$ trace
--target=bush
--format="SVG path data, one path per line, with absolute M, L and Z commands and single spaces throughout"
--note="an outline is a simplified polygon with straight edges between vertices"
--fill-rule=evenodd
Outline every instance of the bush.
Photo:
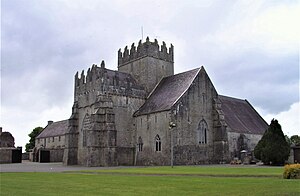
M 300 179 L 300 164 L 290 164 L 292 165 L 287 165 L 284 167 L 284 171 L 283 176 L 285 179 Z

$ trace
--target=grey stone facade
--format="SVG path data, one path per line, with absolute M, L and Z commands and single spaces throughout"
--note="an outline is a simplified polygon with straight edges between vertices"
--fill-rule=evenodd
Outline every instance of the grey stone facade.
M 49 158 L 46 162 L 62 162 L 63 160 L 64 151 L 66 143 L 65 139 L 65 135 L 68 127 L 68 120 L 64 120 L 62 121 L 54 122 L 49 120 L 47 125 L 36 138 L 35 141 L 35 148 L 31 151 L 29 156 L 29 160 L 35 162 L 40 162 L 41 160 L 41 153 L 48 151 L 49 153 Z
M 118 50 L 118 71 L 106 69 L 103 60 L 100 66 L 94 65 L 85 73 L 75 74 L 75 83 L 74 102 L 65 137 L 65 144 L 63 162 L 67 165 L 77 164 L 87 166 L 145 165 L 169 165 L 173 156 L 174 164 L 182 165 L 218 163 L 229 162 L 243 146 L 237 146 L 237 141 L 241 136 L 248 149 L 252 150 L 268 126 L 266 122 L 261 118 L 248 101 L 222 96 L 218 94 L 207 74 L 203 67 L 174 75 L 174 47 L 167 48 L 165 43 L 159 46 L 157 40 L 151 42 L 148 37 L 144 43 L 140 41 L 136 47 L 133 43 L 130 50 L 125 46 L 124 52 Z

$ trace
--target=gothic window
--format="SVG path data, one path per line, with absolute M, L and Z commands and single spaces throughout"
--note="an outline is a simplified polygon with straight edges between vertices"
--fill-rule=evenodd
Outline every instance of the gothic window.
M 155 140 L 155 144 L 156 144 L 155 146 L 156 148 L 155 147 L 156 151 L 161 151 L 161 140 L 159 136 L 160 135 L 156 135 Z
M 198 135 L 198 143 L 201 144 L 207 144 L 207 133 L 208 129 L 207 124 L 205 120 L 201 120 L 198 126 L 198 131 L 197 129 Z
M 143 149 L 143 142 L 141 137 L 139 137 L 138 140 L 138 150 L 140 153 Z

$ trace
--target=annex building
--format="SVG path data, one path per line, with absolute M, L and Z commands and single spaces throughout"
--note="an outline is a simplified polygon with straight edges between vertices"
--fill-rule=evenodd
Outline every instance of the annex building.
M 241 157 L 241 151 L 251 153 L 262 136 L 268 125 L 247 100 L 219 95 L 204 68 L 200 67 L 192 70 L 174 75 L 174 49 L 172 44 L 168 49 L 165 43 L 159 45 L 157 41 L 151 42 L 148 37 L 145 42 L 140 41 L 136 47 L 133 43 L 129 49 L 127 45 L 123 51 L 118 50 L 118 71 L 112 70 L 106 68 L 103 60 L 100 66 L 94 65 L 85 72 L 76 73 L 74 81 L 74 101 L 71 117 L 66 121 L 60 121 L 61 131 L 58 126 L 54 126 L 56 122 L 46 127 L 37 139 L 40 147 L 36 149 L 53 149 L 58 148 L 64 152 L 60 157 L 65 165 L 102 166 L 133 165 L 170 165 L 172 157 L 175 165 L 205 164 L 230 162 L 234 157 Z

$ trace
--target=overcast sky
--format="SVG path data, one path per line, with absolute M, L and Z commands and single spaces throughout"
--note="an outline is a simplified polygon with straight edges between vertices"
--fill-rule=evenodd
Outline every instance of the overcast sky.
M 177 73 L 199 67 L 204 66 L 219 94 L 231 96 L 248 100 L 260 113 L 269 124 L 272 118 L 277 118 L 282 126 L 284 133 L 289 135 L 300 134 L 299 73 L 299 41 L 300 29 L 299 25 L 300 13 L 299 1 L 287 0 L 262 1 L 240 0 L 236 1 L 210 0 L 198 0 L 192 1 L 184 0 L 154 0 L 150 1 L 132 0 L 101 1 L 95 0 L 1 0 L 1 120 L 0 125 L 4 131 L 10 131 L 15 138 L 16 146 L 24 146 L 29 140 L 28 134 L 37 126 L 46 126 L 48 120 L 62 120 L 70 118 L 73 101 L 73 81 L 76 71 L 86 70 L 93 64 L 99 64 L 101 60 L 105 60 L 107 68 L 117 70 L 117 50 L 138 42 L 142 37 L 141 27 L 143 27 L 143 39 L 148 35 L 152 42 L 156 37 L 160 43 L 164 41 L 169 45 L 174 44 L 175 72 Z

